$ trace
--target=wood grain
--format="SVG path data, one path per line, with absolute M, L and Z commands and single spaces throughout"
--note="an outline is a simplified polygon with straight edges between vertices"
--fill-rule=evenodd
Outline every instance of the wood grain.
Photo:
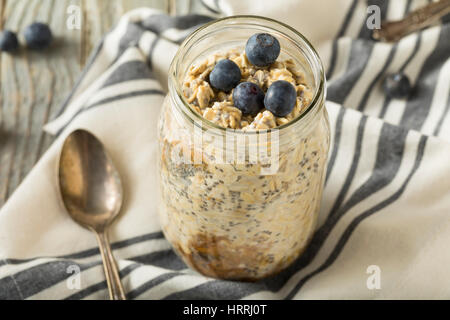
M 31 22 L 40 21 L 49 24 L 55 36 L 55 41 L 51 47 L 43 52 L 34 52 L 22 47 L 15 55 L 4 53 L 0 54 L 0 208 L 55 139 L 42 130 L 43 125 L 56 114 L 63 101 L 73 86 L 90 53 L 101 38 L 118 20 L 123 13 L 134 8 L 145 6 L 171 11 L 172 15 L 181 8 L 186 11 L 191 1 L 179 0 L 173 5 L 168 5 L 168 0 L 0 0 L 0 28 L 9 29 L 20 34 Z M 82 11 L 81 30 L 70 30 L 66 25 L 68 5 L 78 5 Z M 23 37 L 18 38 L 23 44 Z

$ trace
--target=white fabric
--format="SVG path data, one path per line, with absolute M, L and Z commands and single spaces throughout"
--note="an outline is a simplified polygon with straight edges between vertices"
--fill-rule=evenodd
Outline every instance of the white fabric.
M 450 298 L 450 180 L 450 116 L 448 112 L 449 86 L 449 54 L 437 55 L 444 61 L 436 61 L 436 76 L 431 76 L 426 84 L 432 98 L 421 100 L 421 92 L 416 92 L 419 98 L 386 100 L 380 84 L 383 75 L 403 69 L 414 84 L 420 82 L 421 75 L 428 75 L 423 67 L 437 48 L 445 26 L 437 25 L 422 32 L 416 53 L 408 60 L 417 43 L 418 33 L 407 36 L 400 41 L 391 61 L 383 71 L 394 44 L 376 43 L 361 71 L 351 59 L 352 50 L 365 50 L 364 41 L 359 43 L 358 35 L 365 22 L 367 5 L 364 1 L 358 1 L 342 35 L 338 33 L 353 2 L 349 0 L 329 1 L 325 7 L 322 1 L 304 0 L 262 1 L 218 0 L 220 10 L 226 14 L 258 14 L 278 19 L 296 28 L 307 36 L 318 49 L 327 70 L 331 64 L 335 37 L 335 65 L 329 82 L 330 96 L 337 99 L 327 102 L 334 142 L 339 132 L 339 147 L 330 149 L 330 159 L 334 157 L 324 193 L 319 228 L 323 234 L 323 244 L 308 264 L 291 275 L 286 282 L 274 289 L 267 285 L 230 284 L 206 278 L 182 266 L 171 269 L 158 262 L 158 253 L 165 258 L 170 247 L 163 238 L 151 236 L 144 241 L 117 247 L 114 251 L 120 269 L 134 268 L 123 277 L 124 288 L 134 298 L 150 299 L 192 297 L 211 297 L 209 290 L 216 290 L 216 298 L 313 299 L 359 299 Z M 86 128 L 100 138 L 112 156 L 123 179 L 125 198 L 121 216 L 110 230 L 110 239 L 115 242 L 160 231 L 156 211 L 156 126 L 158 111 L 164 98 L 162 94 L 139 95 L 101 105 L 81 113 L 64 126 L 80 109 L 109 97 L 139 91 L 165 90 L 169 64 L 178 47 L 170 39 L 172 32 L 165 32 L 155 45 L 150 62 L 155 79 L 138 79 L 102 88 L 103 82 L 122 64 L 131 61 L 145 62 L 156 35 L 146 30 L 134 46 L 125 47 L 118 60 L 113 60 L 121 50 L 119 43 L 130 21 L 139 21 L 158 12 L 148 9 L 139 9 L 126 14 L 112 32 L 107 35 L 97 57 L 74 92 L 61 116 L 46 126 L 46 130 L 54 134 L 64 130 L 0 211 L 0 271 L 0 296 L 8 298 L 55 299 L 67 298 L 104 280 L 98 253 L 81 257 L 61 257 L 97 247 L 95 236 L 72 221 L 63 207 L 59 196 L 56 171 L 58 158 L 63 140 L 75 128 Z M 86 265 L 90 263 L 96 265 L 81 273 L 81 289 L 69 289 L 65 283 L 69 274 L 64 270 L 69 264 Z M 386 18 L 400 18 L 404 15 L 408 0 L 389 1 Z M 27 272 L 48 263 L 54 271 L 66 276 L 48 285 L 43 285 L 50 274 Z M 381 289 L 369 289 L 367 268 L 372 265 L 378 266 L 381 273 Z M 339 95 L 349 81 L 347 77 L 355 73 L 362 73 L 343 98 Z M 87 299 L 102 299 L 108 296 L 104 288 L 82 296 Z M 154 263 L 133 258 L 145 255 L 155 257 Z M 410 10 L 423 5 L 427 1 L 413 0 Z M 421 114 L 421 110 L 426 110 L 424 117 L 408 117 L 412 111 Z M 331 224 L 330 212 L 334 212 L 336 220 Z M 204 1 L 212 7 L 215 1 Z M 158 280 L 146 289 L 152 279 Z M 246 294 L 237 296 L 239 289 Z

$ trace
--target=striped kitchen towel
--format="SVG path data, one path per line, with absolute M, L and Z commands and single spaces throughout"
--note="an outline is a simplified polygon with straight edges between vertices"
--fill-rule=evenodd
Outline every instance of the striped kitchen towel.
M 172 18 L 150 9 L 140 9 L 127 13 L 98 46 L 58 116 L 44 128 L 59 137 L 0 211 L 0 299 L 105 299 L 107 292 L 100 256 L 94 236 L 73 222 L 63 208 L 58 193 L 56 171 L 58 155 L 64 138 L 75 128 L 86 128 L 99 137 L 107 147 L 123 178 L 126 197 L 122 215 L 109 233 L 126 292 L 129 299 L 323 299 L 450 298 L 450 140 L 450 19 L 444 18 L 439 24 L 390 44 L 374 42 L 366 25 L 368 5 L 378 5 L 382 19 L 398 19 L 428 2 L 424 0 L 344 0 L 328 1 L 326 10 L 322 3 L 314 0 L 252 1 L 229 0 L 214 1 L 202 0 L 208 16 L 196 14 Z M 167 89 L 167 70 L 180 42 L 199 25 L 219 15 L 252 14 L 268 16 L 290 24 L 308 37 L 318 49 L 327 70 L 328 84 L 327 107 L 332 128 L 332 138 L 326 183 L 317 230 L 307 251 L 287 269 L 275 277 L 255 283 L 230 282 L 208 278 L 191 271 L 174 253 L 161 233 L 156 213 L 156 125 L 158 113 Z M 384 93 L 380 85 L 387 73 L 403 71 L 413 83 L 414 92 L 406 99 L 390 99 Z M 79 270 L 79 282 L 73 280 Z

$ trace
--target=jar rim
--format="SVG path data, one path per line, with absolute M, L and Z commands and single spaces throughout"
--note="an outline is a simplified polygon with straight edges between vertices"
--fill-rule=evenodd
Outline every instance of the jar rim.
M 197 29 L 182 42 L 176 54 L 171 63 L 169 70 L 169 95 L 172 95 L 174 89 L 176 96 L 184 106 L 186 108 L 179 108 L 196 126 L 199 123 L 190 118 L 193 117 L 200 122 L 206 124 L 214 129 L 226 132 L 231 132 L 242 134 L 252 134 L 269 133 L 274 130 L 281 130 L 292 127 L 295 124 L 305 121 L 308 115 L 313 114 L 312 110 L 316 110 L 320 104 L 321 100 L 325 98 L 324 94 L 326 82 L 323 65 L 321 60 L 317 52 L 310 42 L 298 31 L 294 28 L 282 22 L 271 18 L 255 15 L 235 15 L 218 19 L 207 23 Z M 314 92 L 314 95 L 308 106 L 299 116 L 285 124 L 273 128 L 261 130 L 248 130 L 225 128 L 205 118 L 193 109 L 187 100 L 183 93 L 182 84 L 177 81 L 178 65 L 181 61 L 184 49 L 190 48 L 193 44 L 191 43 L 199 34 L 212 26 L 233 20 L 245 20 L 251 19 L 269 22 L 287 29 L 300 38 L 306 46 L 305 46 L 309 53 L 316 63 L 315 67 L 318 69 L 319 80 Z M 290 36 L 285 34 L 283 35 L 296 42 L 298 42 Z M 171 86 L 171 82 L 176 85 Z M 204 130 L 203 125 L 201 128 Z

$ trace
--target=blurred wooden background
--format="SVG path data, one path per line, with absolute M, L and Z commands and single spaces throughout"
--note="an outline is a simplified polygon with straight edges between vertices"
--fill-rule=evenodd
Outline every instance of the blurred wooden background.
M 50 49 L 40 52 L 28 51 L 22 47 L 18 53 L 11 55 L 4 53 L 0 54 L 0 208 L 54 140 L 42 130 L 43 125 L 56 114 L 64 99 L 73 86 L 89 55 L 104 33 L 110 30 L 124 12 L 134 8 L 146 6 L 160 9 L 173 14 L 184 14 L 200 5 L 199 1 L 190 0 L 0 0 L 0 29 L 9 29 L 18 33 L 19 39 L 23 44 L 22 32 L 31 22 L 38 21 L 49 24 L 56 40 Z M 71 30 L 65 26 L 68 16 L 67 9 L 71 4 L 81 7 L 82 17 L 80 30 Z

